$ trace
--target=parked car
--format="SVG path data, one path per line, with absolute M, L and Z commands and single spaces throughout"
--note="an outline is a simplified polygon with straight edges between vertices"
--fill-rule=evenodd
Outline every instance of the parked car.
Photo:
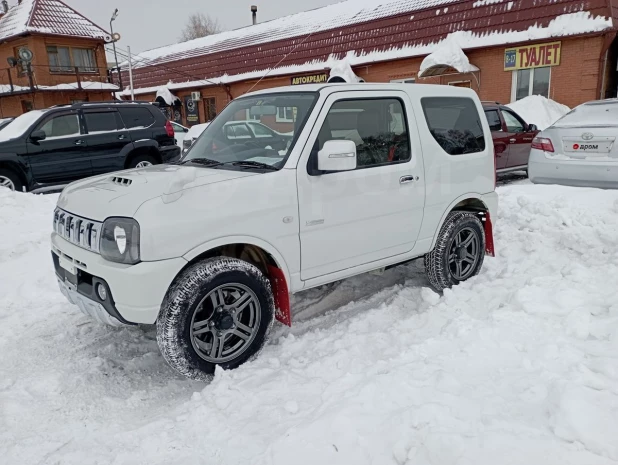
M 618 128 L 618 99 L 587 102 L 577 107 L 538 135 L 533 142 L 530 159 L 529 176 L 532 182 L 538 184 L 557 184 L 573 186 L 583 186 L 601 188 L 618 188 Z
M 188 128 L 177 123 L 172 121 L 171 124 L 174 130 L 176 142 L 176 145 L 182 149 L 184 144 L 184 140 L 185 138 L 187 133 L 189 132 L 189 128 Z
M 185 136 L 183 143 L 183 147 L 182 151 L 183 155 L 184 155 L 202 133 L 208 126 L 211 123 L 210 122 L 198 124 L 191 127 Z
M 148 103 L 110 101 L 99 103 L 85 103 L 57 106 L 49 109 L 31 111 L 18 117 L 0 132 L 0 185 L 15 190 L 35 191 L 58 187 L 83 178 L 125 169 L 153 165 L 178 160 L 181 150 L 175 145 L 173 127 L 159 109 Z
M 491 130 L 496 156 L 496 172 L 500 174 L 522 170 L 527 171 L 532 141 L 539 131 L 536 125 L 527 123 L 514 111 L 508 107 L 495 102 L 483 102 L 483 108 Z
M 429 282 L 438 291 L 472 278 L 480 271 L 486 254 L 493 254 L 492 218 L 496 218 L 498 201 L 495 189 L 494 151 L 489 127 L 476 93 L 468 89 L 444 86 L 393 84 L 320 84 L 273 89 L 247 94 L 231 102 L 204 132 L 179 164 L 115 173 L 73 183 L 60 195 L 53 219 L 52 256 L 61 292 L 87 315 L 109 324 L 157 324 L 157 342 L 166 361 L 181 374 L 195 379 L 209 379 L 217 366 L 232 370 L 258 354 L 275 319 L 291 325 L 289 294 L 423 257 Z M 284 151 L 275 150 L 269 140 L 228 138 L 230 125 L 236 124 L 235 115 L 245 113 L 274 117 L 281 108 L 292 108 L 297 116 L 291 147 Z M 360 135 L 361 141 L 336 136 L 344 131 Z M 343 109 L 352 109 L 344 118 L 334 117 Z
M 0 130 L 1 130 L 14 120 L 14 118 L 2 118 L 4 119 L 0 119 Z

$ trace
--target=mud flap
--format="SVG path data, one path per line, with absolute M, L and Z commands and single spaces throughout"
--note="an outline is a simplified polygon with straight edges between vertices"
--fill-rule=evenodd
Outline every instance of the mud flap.
M 272 287 L 275 304 L 276 313 L 275 314 L 276 319 L 281 323 L 290 327 L 292 323 L 291 318 L 289 292 L 285 276 L 281 269 L 268 265 L 269 279 Z
M 486 255 L 490 256 L 495 257 L 494 241 L 493 231 L 493 227 L 490 214 L 490 213 L 485 211 L 483 219 L 484 229 L 486 240 Z

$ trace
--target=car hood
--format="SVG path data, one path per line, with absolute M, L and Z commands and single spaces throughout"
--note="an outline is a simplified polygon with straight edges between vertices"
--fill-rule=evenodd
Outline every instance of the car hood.
M 58 207 L 73 214 L 96 221 L 103 221 L 110 216 L 133 217 L 143 203 L 154 198 L 161 197 L 164 203 L 173 203 L 182 197 L 184 191 L 191 189 L 244 177 L 254 176 L 258 173 L 189 166 L 173 165 L 158 165 L 145 168 L 122 171 L 90 178 L 72 183 L 64 189 L 58 201 Z

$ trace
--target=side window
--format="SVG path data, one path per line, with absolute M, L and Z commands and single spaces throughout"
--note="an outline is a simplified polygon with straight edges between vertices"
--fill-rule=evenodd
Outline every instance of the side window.
M 251 128 L 252 128 L 257 138 L 258 137 L 273 137 L 273 133 L 267 128 L 266 127 L 259 124 L 251 124 Z
M 460 155 L 481 152 L 485 150 L 485 140 L 481 120 L 474 101 L 470 98 L 460 97 L 426 97 L 421 99 L 421 103 L 430 132 L 438 144 L 450 155 Z
M 85 112 L 84 117 L 87 130 L 89 134 L 115 131 L 119 129 L 115 111 L 109 111 L 107 112 Z
M 336 102 L 331 108 L 318 136 L 317 147 L 320 151 L 328 140 L 350 140 L 356 144 L 358 161 L 357 165 L 359 169 L 393 163 L 409 161 L 411 157 L 410 143 L 403 104 L 400 100 L 394 98 L 386 99 L 343 100 Z
M 498 110 L 486 110 L 485 115 L 487 119 L 489 124 L 490 130 L 498 132 L 503 130 L 501 120 L 499 115 Z
M 77 114 L 65 114 L 63 115 L 56 116 L 45 121 L 35 129 L 35 131 L 40 130 L 44 131 L 46 135 L 46 139 L 65 137 L 80 135 L 79 119 Z
M 136 107 L 137 108 L 120 108 L 119 111 L 122 118 L 127 129 L 140 129 L 147 128 L 151 126 L 155 123 L 155 119 L 148 109 Z
M 524 123 L 512 113 L 503 110 L 502 112 L 508 131 L 513 133 L 517 133 L 524 132 Z

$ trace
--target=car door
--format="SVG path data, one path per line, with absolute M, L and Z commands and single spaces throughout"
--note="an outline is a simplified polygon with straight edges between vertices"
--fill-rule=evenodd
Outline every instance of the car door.
M 174 122 L 171 122 L 171 124 L 174 129 L 176 143 L 179 147 L 183 148 L 185 139 L 189 130 L 189 129 Z
M 496 161 L 496 169 L 499 170 L 506 168 L 510 147 L 510 142 L 505 130 L 504 124 L 499 111 L 497 108 L 491 108 L 489 109 L 485 109 L 485 115 L 488 121 L 492 136 Z
M 507 168 L 523 167 L 527 166 L 531 149 L 531 144 L 534 137 L 533 133 L 527 131 L 528 126 L 519 116 L 512 112 L 502 108 L 501 112 L 503 116 L 507 130 L 506 135 L 509 141 L 509 152 L 507 164 Z
M 30 134 L 42 130 L 45 134 L 45 140 L 34 141 L 29 137 L 27 141 L 28 158 L 34 180 L 37 184 L 65 184 L 92 175 L 92 166 L 87 154 L 87 148 L 83 132 L 83 125 L 78 111 L 74 110 L 55 112 L 42 120 L 34 127 Z
M 121 170 L 125 168 L 126 155 L 130 150 L 132 143 L 131 139 L 118 112 L 114 109 L 87 109 L 83 110 L 83 116 L 86 133 L 84 136 L 88 150 L 88 157 L 90 158 L 94 175 L 102 174 Z
M 413 115 L 408 125 L 408 116 L 413 114 L 407 93 L 393 91 L 388 93 L 371 91 L 335 93 L 327 99 L 310 137 L 297 171 L 299 203 L 301 255 L 301 280 L 308 280 L 409 252 L 414 246 L 422 224 L 425 195 L 420 144 Z M 317 154 L 327 141 L 337 139 L 334 134 L 346 134 L 343 139 L 356 141 L 358 165 L 356 170 L 337 172 L 317 172 Z

